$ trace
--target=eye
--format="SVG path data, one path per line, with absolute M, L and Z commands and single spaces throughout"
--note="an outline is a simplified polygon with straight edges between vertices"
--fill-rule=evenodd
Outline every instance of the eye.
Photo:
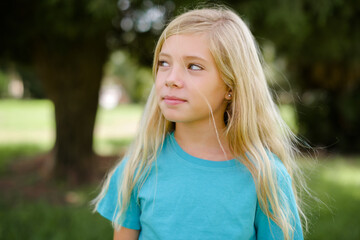
M 169 63 L 163 60 L 159 60 L 158 62 L 158 66 L 163 67 L 169 67 Z
M 199 66 L 201 65 L 195 64 L 189 64 L 188 67 L 188 69 L 197 71 L 202 70 L 203 70 L 203 67 Z

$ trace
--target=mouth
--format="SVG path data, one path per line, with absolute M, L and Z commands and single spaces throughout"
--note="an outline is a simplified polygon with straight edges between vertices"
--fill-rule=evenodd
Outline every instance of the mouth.
M 181 104 L 187 102 L 185 99 L 180 98 L 172 96 L 166 96 L 161 99 L 166 103 L 164 104 L 172 105 L 176 105 Z

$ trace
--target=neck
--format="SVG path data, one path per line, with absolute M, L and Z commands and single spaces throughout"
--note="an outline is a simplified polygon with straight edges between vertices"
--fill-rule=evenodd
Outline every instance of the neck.
M 174 135 L 178 143 L 183 150 L 193 156 L 204 159 L 215 161 L 222 161 L 232 159 L 232 155 L 229 149 L 228 142 L 225 136 L 225 125 L 222 121 L 220 124 L 216 124 L 216 129 L 213 122 L 209 121 L 208 124 L 194 124 L 176 123 L 175 127 L 175 131 Z

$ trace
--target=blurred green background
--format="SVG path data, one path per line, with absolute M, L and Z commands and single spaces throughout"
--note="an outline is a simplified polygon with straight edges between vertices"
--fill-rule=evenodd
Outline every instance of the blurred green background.
M 106 171 L 123 155 L 134 136 L 141 113 L 152 83 L 151 68 L 153 49 L 158 37 L 168 20 L 180 12 L 203 4 L 196 1 L 114 0 L 41 0 L 37 1 L 15 0 L 0 3 L 0 94 L 0 239 L 111 239 L 113 231 L 109 222 L 96 214 L 92 214 L 89 202 L 99 192 L 99 185 Z M 310 189 L 319 201 L 310 198 L 306 199 L 310 227 L 305 239 L 360 239 L 360 86 L 360 1 L 330 0 L 312 1 L 308 0 L 282 1 L 259 0 L 255 1 L 208 1 L 205 5 L 224 4 L 234 9 L 246 21 L 259 44 L 259 48 L 264 57 L 265 71 L 276 102 L 284 119 L 298 136 L 308 141 L 315 150 L 315 154 L 306 155 L 298 161 L 304 170 Z

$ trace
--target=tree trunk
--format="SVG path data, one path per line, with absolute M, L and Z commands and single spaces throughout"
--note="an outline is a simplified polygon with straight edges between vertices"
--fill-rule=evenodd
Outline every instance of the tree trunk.
M 98 98 L 102 75 L 103 66 L 106 60 L 107 52 L 103 39 L 88 39 L 69 44 L 65 47 L 59 49 L 55 47 L 47 47 L 41 46 L 36 48 L 35 59 L 35 63 L 36 69 L 43 85 L 47 96 L 53 102 L 55 110 L 56 134 L 56 139 L 54 147 L 53 172 L 57 178 L 72 182 L 82 182 L 91 180 L 94 175 L 94 165 L 95 155 L 93 149 L 93 133 L 98 104 Z

